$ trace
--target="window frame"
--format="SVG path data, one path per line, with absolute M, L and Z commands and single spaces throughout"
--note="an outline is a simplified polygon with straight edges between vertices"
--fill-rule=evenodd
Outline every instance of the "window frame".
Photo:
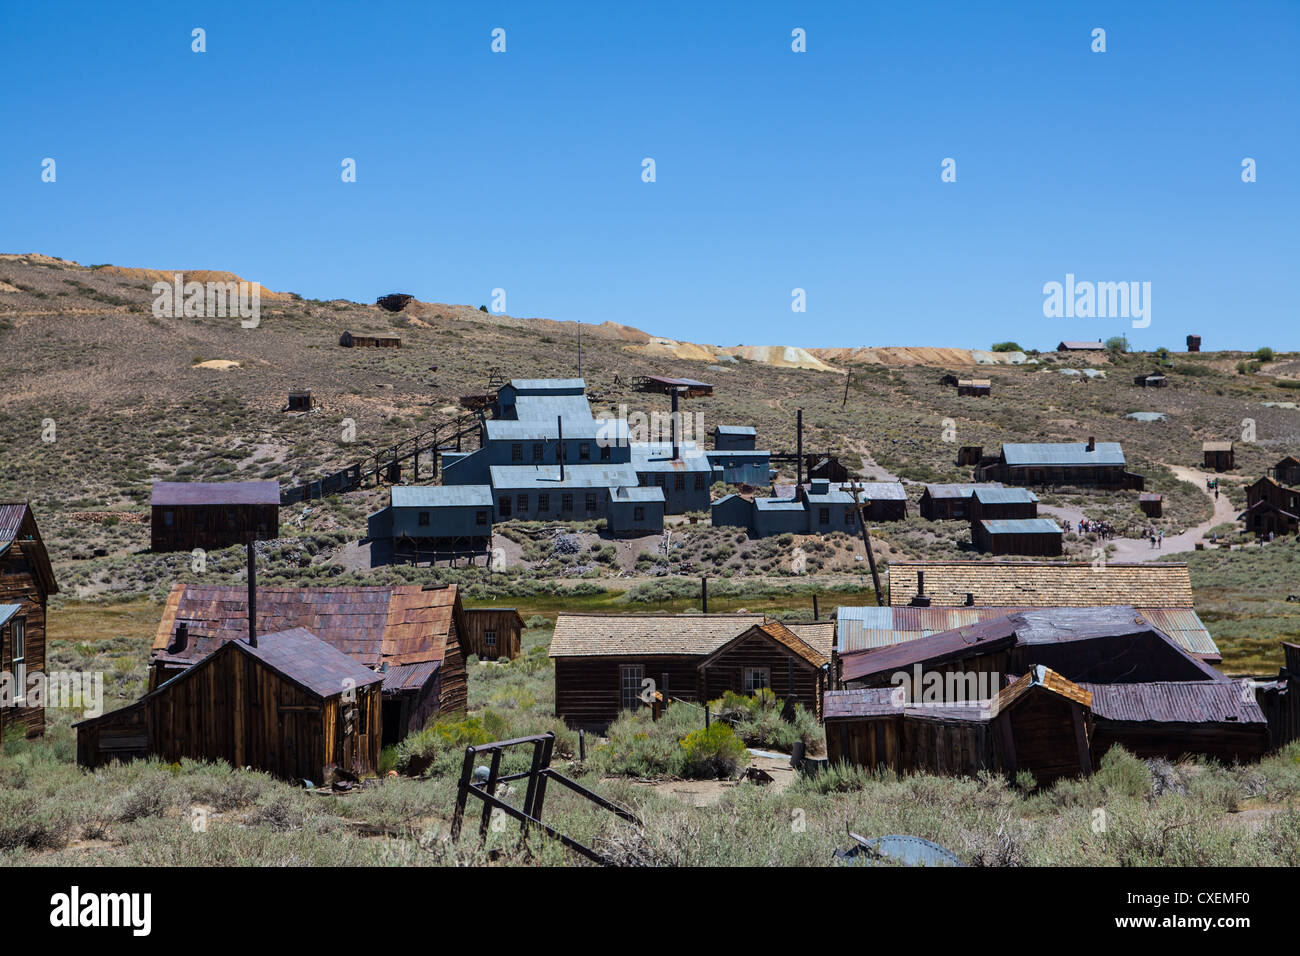
M 743 678 L 746 695 L 754 696 L 760 690 L 771 690 L 771 667 L 743 667 Z M 762 680 L 761 684 L 756 682 L 755 678 L 761 676 Z
M 619 669 L 620 711 L 629 710 L 634 711 L 645 705 L 640 695 L 645 673 L 644 664 L 620 664 Z

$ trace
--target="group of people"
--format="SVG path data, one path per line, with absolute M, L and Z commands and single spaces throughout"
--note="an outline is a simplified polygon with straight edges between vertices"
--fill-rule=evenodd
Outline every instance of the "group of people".
M 1109 539 L 1117 536 L 1117 530 L 1107 521 L 1095 521 L 1082 517 L 1074 527 L 1068 519 L 1063 521 L 1063 527 L 1066 532 L 1076 531 L 1081 534 L 1096 534 L 1102 539 Z
M 1160 549 L 1163 545 L 1163 529 L 1148 528 L 1145 534 L 1150 543 L 1151 548 Z

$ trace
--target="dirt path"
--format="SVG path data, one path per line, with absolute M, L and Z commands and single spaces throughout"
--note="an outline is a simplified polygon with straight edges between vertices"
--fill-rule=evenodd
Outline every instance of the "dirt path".
M 702 807 L 718 803 L 726 791 L 739 786 L 756 786 L 746 780 L 670 780 L 666 781 L 634 781 L 635 785 L 645 787 L 666 795 L 670 795 L 691 806 Z M 794 781 L 795 772 L 790 766 L 788 757 L 775 758 L 756 754 L 751 751 L 747 765 L 761 769 L 773 777 L 772 783 L 764 785 L 779 793 L 783 791 Z
M 1221 494 L 1216 501 L 1211 490 L 1206 489 L 1206 480 L 1214 474 L 1177 465 L 1168 465 L 1178 478 L 1200 488 L 1213 502 L 1213 513 L 1211 518 L 1179 534 L 1165 537 L 1160 548 L 1152 548 L 1148 539 L 1116 538 L 1105 543 L 1114 547 L 1109 560 L 1119 562 L 1148 562 L 1166 554 L 1192 551 L 1210 529 L 1220 524 L 1235 521 L 1236 511 L 1226 494 Z M 1083 516 L 1081 509 L 1042 505 L 1040 510 L 1062 520 L 1066 520 L 1076 525 Z

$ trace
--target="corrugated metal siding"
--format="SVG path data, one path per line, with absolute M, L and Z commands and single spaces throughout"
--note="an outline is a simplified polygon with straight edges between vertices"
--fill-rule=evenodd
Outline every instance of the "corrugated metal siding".
M 1118 721 L 1137 722 L 1265 724 L 1266 720 L 1249 682 L 1237 681 L 1192 681 L 1188 682 L 1159 682 L 1124 684 L 1081 684 L 1093 694 L 1092 710 L 1100 718 Z

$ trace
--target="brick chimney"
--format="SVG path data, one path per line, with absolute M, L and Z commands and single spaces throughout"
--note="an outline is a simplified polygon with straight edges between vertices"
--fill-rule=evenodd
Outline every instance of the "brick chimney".
M 1089 436 L 1087 443 L 1087 451 L 1090 453 L 1095 451 L 1096 444 L 1095 437 Z
M 924 570 L 918 570 L 917 575 L 917 592 L 908 604 L 913 607 L 931 607 L 931 599 L 924 592 Z

